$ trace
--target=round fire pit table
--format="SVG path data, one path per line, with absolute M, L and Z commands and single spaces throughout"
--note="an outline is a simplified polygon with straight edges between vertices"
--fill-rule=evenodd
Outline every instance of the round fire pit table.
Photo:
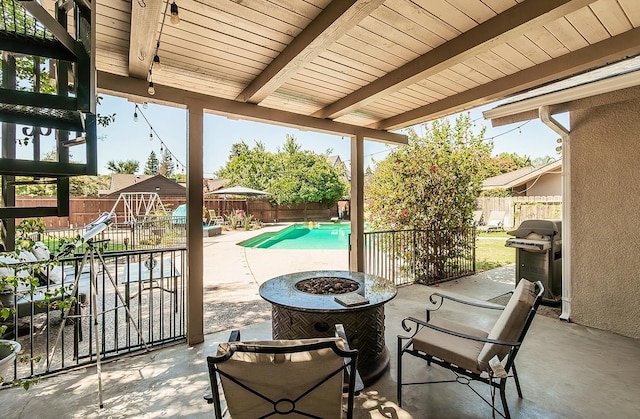
M 360 272 L 342 271 L 308 271 L 288 274 L 273 278 L 262 284 L 259 290 L 261 297 L 272 304 L 272 333 L 274 339 L 298 339 L 334 336 L 334 325 L 340 323 L 344 326 L 350 346 L 359 350 L 358 370 L 365 385 L 371 384 L 382 375 L 389 363 L 389 352 L 385 345 L 384 304 L 396 296 L 397 290 L 393 283 L 381 277 Z M 313 293 L 313 285 L 317 285 L 321 293 Z M 352 289 L 356 290 L 344 293 L 339 292 Z

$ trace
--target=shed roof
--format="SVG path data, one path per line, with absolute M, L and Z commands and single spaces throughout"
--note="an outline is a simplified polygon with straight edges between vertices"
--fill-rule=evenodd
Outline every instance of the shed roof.
M 154 192 L 161 196 L 186 196 L 186 188 L 175 181 L 167 178 L 161 175 L 129 175 L 129 176 L 114 174 L 112 176 L 112 188 L 114 184 L 113 177 L 114 175 L 117 179 L 116 182 L 124 185 L 126 180 L 133 180 L 133 182 L 118 189 L 111 189 L 106 196 L 117 196 L 121 193 L 144 192 Z
M 111 178 L 109 191 L 112 192 L 120 190 L 153 177 L 153 175 L 147 175 L 116 173 L 112 173 Z

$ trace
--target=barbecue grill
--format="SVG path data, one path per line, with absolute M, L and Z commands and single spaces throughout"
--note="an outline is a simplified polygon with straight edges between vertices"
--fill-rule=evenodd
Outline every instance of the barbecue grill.
M 505 246 L 516 248 L 516 286 L 521 278 L 525 278 L 532 282 L 541 281 L 545 287 L 545 291 L 542 302 L 546 304 L 555 304 L 560 301 L 562 292 L 562 250 L 561 221 L 555 220 L 526 220 L 521 223 L 518 229 L 508 232 L 508 234 L 516 237 L 506 240 Z

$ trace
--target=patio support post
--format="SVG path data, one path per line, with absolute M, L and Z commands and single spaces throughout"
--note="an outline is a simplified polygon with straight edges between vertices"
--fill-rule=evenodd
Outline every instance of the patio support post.
M 198 103 L 189 103 L 187 111 L 188 115 L 187 130 L 187 188 L 186 192 L 187 208 L 187 240 L 186 263 L 187 280 L 186 325 L 187 343 L 191 346 L 204 341 L 203 314 L 203 237 L 202 216 L 203 194 L 202 182 L 203 176 L 203 106 Z
M 364 238 L 364 196 L 363 192 L 364 178 L 364 138 L 361 134 L 351 137 L 351 197 L 350 208 L 351 230 L 350 264 L 349 269 L 353 271 L 364 272 L 364 248 L 363 244 Z

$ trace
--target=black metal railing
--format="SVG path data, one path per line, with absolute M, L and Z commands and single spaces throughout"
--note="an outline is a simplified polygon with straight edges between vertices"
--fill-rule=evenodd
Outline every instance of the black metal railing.
M 3 307 L 16 309 L 5 323 L 7 330 L 2 338 L 18 341 L 23 348 L 19 358 L 4 380 L 26 379 L 51 374 L 59 371 L 95 363 L 97 354 L 96 342 L 99 342 L 100 359 L 107 360 L 136 352 L 186 340 L 185 294 L 186 280 L 186 248 L 163 249 L 97 253 L 90 250 L 75 255 L 43 268 L 41 264 L 37 267 L 47 283 L 32 290 L 0 293 Z M 75 301 L 70 310 L 61 310 L 57 303 L 71 298 Z
M 415 282 L 429 285 L 469 275 L 475 272 L 475 228 L 458 228 L 441 230 L 412 230 L 369 232 L 364 233 L 364 258 L 365 272 L 391 279 L 396 285 L 410 284 Z
M 173 216 L 169 214 L 140 217 L 134 221 L 129 223 L 112 224 L 94 239 L 103 243 L 103 251 L 116 251 L 180 247 L 186 245 L 186 216 Z M 34 240 L 43 242 L 54 254 L 60 250 L 60 244 L 66 241 L 72 241 L 76 238 L 82 236 L 87 230 L 83 227 L 72 227 L 74 228 L 48 230 L 44 233 L 34 233 Z M 80 246 L 81 251 L 84 251 L 84 247 Z

